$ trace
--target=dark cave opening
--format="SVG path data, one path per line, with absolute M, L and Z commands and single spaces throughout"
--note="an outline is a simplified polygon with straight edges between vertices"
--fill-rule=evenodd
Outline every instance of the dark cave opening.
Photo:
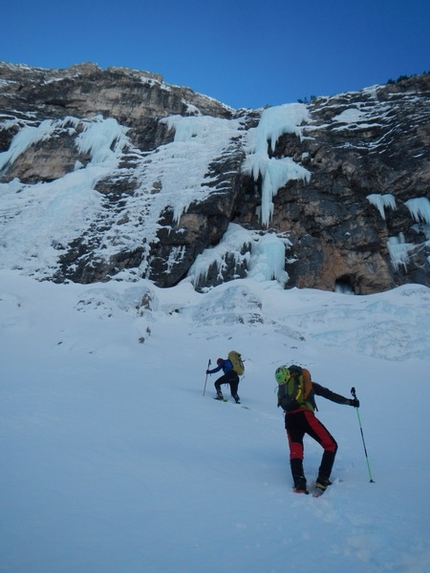
M 339 293 L 346 294 L 356 294 L 355 287 L 355 281 L 353 276 L 348 275 L 344 275 L 336 279 L 335 284 L 334 290 Z

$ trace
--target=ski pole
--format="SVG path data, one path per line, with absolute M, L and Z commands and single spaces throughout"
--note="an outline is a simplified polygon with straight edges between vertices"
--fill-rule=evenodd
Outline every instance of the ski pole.
M 208 375 L 206 372 L 205 382 L 204 383 L 203 396 L 205 396 L 206 387 Z M 208 362 L 207 369 L 208 370 L 211 364 L 211 360 L 209 358 Z
M 355 407 L 359 424 L 361 435 L 362 440 L 365 454 L 367 465 L 370 481 L 370 483 L 375 483 L 372 477 L 369 460 L 365 443 L 363 431 L 358 407 Z M 355 400 L 356 399 L 357 399 L 355 387 L 351 387 L 351 393 Z

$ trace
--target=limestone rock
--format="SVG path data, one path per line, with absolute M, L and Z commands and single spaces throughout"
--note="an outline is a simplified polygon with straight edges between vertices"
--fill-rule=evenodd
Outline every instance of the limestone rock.
M 173 286 L 186 277 L 199 254 L 219 244 L 231 222 L 264 235 L 269 230 L 289 240 L 286 267 L 289 277 L 287 287 L 334 289 L 341 287 L 358 294 L 379 292 L 410 281 L 430 286 L 430 224 L 425 214 L 414 211 L 411 201 L 428 201 L 430 185 L 430 74 L 416 76 L 399 82 L 330 97 L 315 98 L 307 105 L 308 119 L 300 125 L 301 134 L 285 133 L 277 138 L 273 148 L 268 141 L 268 153 L 272 159 L 290 158 L 298 167 L 310 173 L 308 178 L 289 179 L 273 196 L 273 211 L 269 224 L 262 224 L 262 180 L 246 170 L 246 135 L 258 125 L 264 110 L 236 110 L 188 88 L 166 84 L 160 75 L 123 68 L 101 69 L 93 63 L 80 64 L 64 70 L 35 68 L 23 65 L 0 63 L 0 185 L 14 185 L 22 195 L 34 185 L 58 181 L 94 165 L 94 150 L 82 144 L 82 138 L 93 124 L 111 119 L 113 136 L 106 149 L 122 156 L 118 166 L 94 178 L 94 190 L 100 205 L 84 227 L 72 237 L 55 240 L 58 255 L 55 269 L 45 269 L 45 275 L 56 281 L 69 280 L 86 283 L 107 280 L 124 269 L 132 269 L 162 287 Z M 173 117 L 209 117 L 225 126 L 225 142 L 216 147 L 207 170 L 201 174 L 202 197 L 181 208 L 181 198 L 155 209 L 164 192 L 167 161 L 175 162 L 178 180 L 187 181 L 193 157 L 183 157 L 182 162 L 166 153 L 175 136 Z M 238 264 L 233 254 L 228 252 L 221 267 L 210 266 L 200 289 L 247 274 L 246 256 Z M 408 257 L 398 260 L 392 257 L 396 239 L 408 245 Z M 196 147 L 196 153 L 211 153 L 210 127 L 207 136 Z M 375 198 L 391 196 L 396 208 L 379 209 Z M 28 140 L 15 155 L 13 145 L 20 134 Z M 19 214 L 8 210 L 8 221 Z

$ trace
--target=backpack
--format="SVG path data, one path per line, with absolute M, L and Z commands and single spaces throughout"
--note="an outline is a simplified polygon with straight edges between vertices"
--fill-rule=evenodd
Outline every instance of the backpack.
M 231 363 L 233 367 L 233 370 L 240 376 L 244 374 L 245 367 L 244 366 L 243 362 L 239 353 L 235 351 L 231 351 L 228 355 L 228 359 Z
M 316 408 L 310 373 L 308 370 L 295 365 L 288 366 L 282 366 L 276 370 L 275 377 L 279 385 L 277 394 L 278 398 L 278 407 L 281 406 L 286 413 L 301 408 L 305 408 L 314 411 Z

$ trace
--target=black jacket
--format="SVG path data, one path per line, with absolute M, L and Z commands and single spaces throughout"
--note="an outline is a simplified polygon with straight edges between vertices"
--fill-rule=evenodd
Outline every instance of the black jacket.
M 351 402 L 351 400 L 326 388 L 315 382 L 312 382 L 313 390 L 316 395 L 321 396 L 334 402 L 340 404 L 345 404 L 349 405 Z

